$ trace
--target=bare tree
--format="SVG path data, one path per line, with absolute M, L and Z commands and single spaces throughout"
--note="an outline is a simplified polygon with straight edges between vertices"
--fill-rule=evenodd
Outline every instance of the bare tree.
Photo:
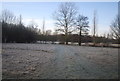
M 7 10 L 3 10 L 2 13 L 1 17 L 2 15 L 1 20 L 3 22 L 8 23 L 11 24 L 9 23 L 14 23 L 16 18 L 13 13 Z
M 58 35 L 58 32 L 55 30 L 53 33 L 53 35 Z
M 113 38 L 117 39 L 119 44 L 120 44 L 120 19 L 118 15 L 115 20 L 111 23 L 110 27 L 111 27 L 112 32 L 111 32 L 113 36 Z
M 46 38 L 45 25 L 45 19 L 43 17 L 42 29 L 42 36 L 43 38 L 42 39 L 43 43 L 46 43 Z
M 22 15 L 20 13 L 18 20 L 18 24 L 21 25 L 22 25 Z
M 43 19 L 43 23 L 42 30 L 44 36 L 45 34 L 45 19 Z
M 79 15 L 77 19 L 77 28 L 79 31 L 79 46 L 81 46 L 82 33 L 84 32 L 85 34 L 88 30 L 88 26 L 89 28 L 88 23 L 89 25 L 88 19 L 89 18 L 82 15 Z
M 95 37 L 96 39 L 97 27 L 97 19 L 96 15 L 97 17 L 97 13 L 98 12 L 94 11 L 93 24 L 93 43 L 95 46 L 96 41 Z
M 75 5 L 72 3 L 67 3 L 69 2 L 65 3 L 62 3 L 59 7 L 58 12 L 57 10 L 55 14 L 54 14 L 56 22 L 57 23 L 55 23 L 58 28 L 56 29 L 59 31 L 64 33 L 65 35 L 65 43 L 68 44 L 68 34 L 73 32 L 73 26 L 75 25 L 74 20 L 75 22 L 75 18 L 77 11 Z
M 46 35 L 51 35 L 52 30 L 46 30 Z
M 38 34 L 41 35 L 41 29 L 38 29 Z
M 37 31 L 38 29 L 38 24 L 32 19 L 29 24 L 28 26 L 32 31 L 39 32 Z

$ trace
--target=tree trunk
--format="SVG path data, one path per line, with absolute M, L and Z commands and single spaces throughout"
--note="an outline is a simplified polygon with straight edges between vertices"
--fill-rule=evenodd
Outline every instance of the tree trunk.
M 79 46 L 81 46 L 81 37 L 82 39 L 81 34 L 81 30 L 80 28 L 79 37 Z
M 68 45 L 68 38 L 66 36 L 66 45 Z
M 68 45 L 68 35 L 69 34 L 65 33 L 65 44 Z
M 120 44 L 120 38 L 118 38 L 118 44 Z
M 96 44 L 96 39 L 94 34 L 93 36 L 93 46 L 97 45 Z

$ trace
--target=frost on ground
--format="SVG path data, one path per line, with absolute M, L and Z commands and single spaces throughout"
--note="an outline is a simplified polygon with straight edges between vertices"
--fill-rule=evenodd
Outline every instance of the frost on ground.
M 111 79 L 118 78 L 118 49 L 116 48 L 111 48 L 93 47 L 77 46 L 61 45 L 41 44 L 3 44 L 2 55 L 2 64 L 3 62 L 2 71 L 3 71 L 2 75 L 3 79 L 102 79 Z

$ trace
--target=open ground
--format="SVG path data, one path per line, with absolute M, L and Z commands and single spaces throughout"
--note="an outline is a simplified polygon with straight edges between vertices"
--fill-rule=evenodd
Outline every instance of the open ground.
M 2 78 L 5 79 L 117 79 L 118 77 L 118 48 L 113 48 L 97 47 L 79 46 L 63 45 L 43 44 L 21 44 L 13 43 L 15 44 L 8 43 L 10 44 L 3 44 L 2 49 Z

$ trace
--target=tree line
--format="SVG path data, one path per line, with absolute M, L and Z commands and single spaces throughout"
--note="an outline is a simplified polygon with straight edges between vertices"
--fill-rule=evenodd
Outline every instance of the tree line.
M 117 16 L 115 20 L 111 23 L 110 28 L 111 26 L 111 30 L 110 34 L 107 35 L 107 37 L 101 37 L 103 36 L 98 37 L 96 34 L 97 30 L 96 32 L 97 26 L 96 24 L 97 20 L 96 22 L 97 15 L 96 17 L 96 12 L 94 12 L 93 23 L 93 34 L 92 36 L 88 35 L 89 27 L 89 18 L 86 16 L 79 14 L 74 3 L 62 3 L 59 7 L 54 13 L 53 19 L 57 22 L 55 23 L 56 29 L 54 35 L 53 33 L 52 35 L 50 30 L 49 30 L 41 32 L 41 30 L 37 28 L 38 26 L 33 21 L 27 26 L 24 25 L 22 21 L 22 16 L 17 17 L 11 12 L 7 10 L 3 10 L 0 19 L 1 19 L 0 24 L 2 24 L 2 42 L 5 43 L 9 42 L 24 43 L 33 43 L 39 41 L 41 42 L 39 43 L 46 43 L 47 41 L 51 41 L 53 44 L 55 41 L 59 41 L 62 44 L 68 44 L 68 42 L 78 42 L 79 45 L 84 42 L 93 42 L 94 44 L 104 42 L 120 43 L 120 23 L 119 16 Z M 44 25 L 45 23 L 43 21 L 43 28 L 44 30 Z M 78 32 L 78 34 L 74 34 L 74 32 Z
M 59 9 L 55 12 L 54 17 L 55 15 L 54 19 L 56 20 L 55 26 L 56 24 L 57 29 L 56 30 L 63 33 L 65 36 L 65 44 L 68 44 L 68 38 L 69 34 L 72 34 L 72 32 L 77 31 L 80 33 L 77 35 L 80 35 L 76 38 L 78 38 L 78 42 L 80 46 L 81 45 L 83 38 L 82 40 L 82 36 L 86 36 L 87 37 L 89 29 L 89 21 L 87 16 L 81 15 L 82 14 L 78 13 L 78 9 L 76 7 L 74 3 L 62 3 L 59 7 Z M 119 42 L 120 44 L 120 16 L 116 16 L 118 17 L 111 23 L 111 30 L 110 35 L 108 32 L 108 36 L 109 35 L 107 40 L 110 39 L 116 41 L 113 39 L 116 39 L 118 44 Z M 97 34 L 97 16 L 96 11 L 94 11 L 93 22 L 93 30 L 92 41 L 94 45 L 99 41 L 96 32 Z M 104 40 L 102 41 L 100 42 L 102 42 L 106 41 Z M 104 38 L 99 37 L 102 39 Z M 106 39 L 105 36 L 104 39 Z

